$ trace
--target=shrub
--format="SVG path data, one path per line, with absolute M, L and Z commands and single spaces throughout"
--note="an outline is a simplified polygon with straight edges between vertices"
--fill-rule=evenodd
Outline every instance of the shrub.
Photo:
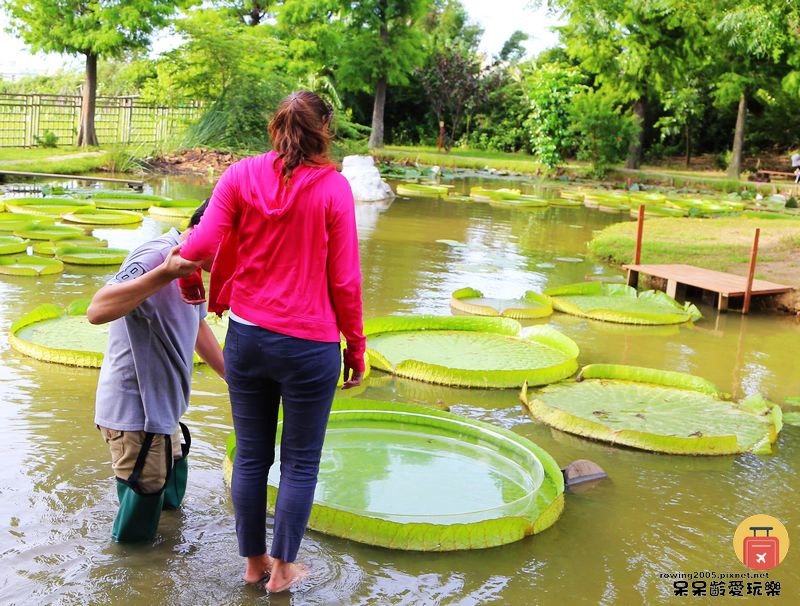
M 45 148 L 57 148 L 58 136 L 50 130 L 45 130 L 41 136 L 35 136 L 34 138 L 38 146 Z

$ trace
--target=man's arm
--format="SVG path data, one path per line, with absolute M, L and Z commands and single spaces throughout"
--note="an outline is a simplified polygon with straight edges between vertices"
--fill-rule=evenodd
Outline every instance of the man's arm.
M 202 359 L 224 380 L 225 378 L 224 360 L 221 348 L 213 332 L 204 319 L 200 321 L 198 334 L 195 346 L 195 350 Z
M 186 260 L 179 255 L 180 245 L 172 248 L 162 264 L 134 279 L 118 283 L 105 285 L 95 293 L 87 310 L 87 318 L 91 324 L 102 324 L 122 317 L 140 305 L 147 298 L 160 290 L 174 279 L 190 274 L 197 270 L 201 263 Z

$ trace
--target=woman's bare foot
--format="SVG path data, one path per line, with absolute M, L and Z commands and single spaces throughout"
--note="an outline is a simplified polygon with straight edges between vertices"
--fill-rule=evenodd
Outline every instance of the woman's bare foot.
M 270 574 L 273 564 L 272 559 L 266 553 L 258 556 L 247 557 L 246 569 L 243 579 L 244 577 L 245 582 L 254 584 L 264 580 L 265 576 Z
M 309 572 L 307 566 L 297 563 L 292 563 L 286 562 L 277 558 L 273 558 L 272 563 L 271 576 L 264 588 L 271 593 L 279 593 L 287 590 L 307 576 Z

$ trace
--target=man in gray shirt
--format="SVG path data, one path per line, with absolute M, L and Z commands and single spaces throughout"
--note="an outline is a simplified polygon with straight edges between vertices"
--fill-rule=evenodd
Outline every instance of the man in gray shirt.
M 132 251 L 115 276 L 95 294 L 87 310 L 87 317 L 92 324 L 109 323 L 109 338 L 97 386 L 95 422 L 109 446 L 121 502 L 125 488 L 121 484 L 133 486 L 138 494 L 160 494 L 170 473 L 168 448 L 180 459 L 179 420 L 188 407 L 194 350 L 224 379 L 224 363 L 220 346 L 205 319 L 206 305 L 189 305 L 183 301 L 176 279 L 196 273 L 204 263 L 186 261 L 178 253 L 182 242 L 201 218 L 206 202 L 193 214 L 188 230 L 181 234 L 174 229 Z M 141 450 L 145 451 L 139 472 L 132 476 Z M 123 510 L 122 504 L 114 532 Z

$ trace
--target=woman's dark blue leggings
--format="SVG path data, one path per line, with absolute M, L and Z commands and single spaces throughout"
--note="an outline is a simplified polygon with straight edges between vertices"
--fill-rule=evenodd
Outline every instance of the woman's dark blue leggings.
M 271 556 L 290 562 L 295 561 L 311 510 L 327 423 L 341 368 L 340 345 L 296 338 L 230 320 L 224 348 L 226 378 L 229 389 L 236 440 L 236 450 L 232 479 L 232 493 L 240 555 L 246 557 L 266 554 L 266 505 L 268 472 L 275 459 L 275 443 L 279 404 L 283 406 L 283 422 L 280 446 L 280 480 L 275 513 Z

